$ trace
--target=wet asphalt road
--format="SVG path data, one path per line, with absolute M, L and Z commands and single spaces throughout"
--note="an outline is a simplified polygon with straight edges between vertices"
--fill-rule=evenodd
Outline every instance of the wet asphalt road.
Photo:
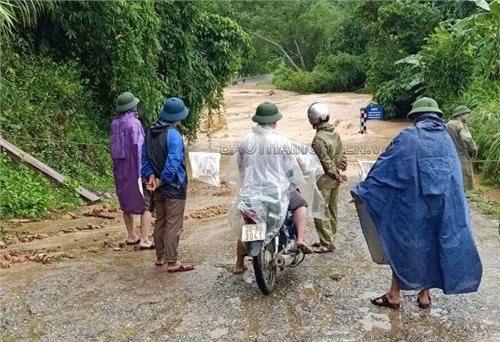
M 498 223 L 473 212 L 473 224 L 484 267 L 484 277 L 479 293 L 459 296 L 444 296 L 439 290 L 432 290 L 433 309 L 421 311 L 415 304 L 415 293 L 405 293 L 401 309 L 397 311 L 371 306 L 369 299 L 384 292 L 389 284 L 390 272 L 388 268 L 374 264 L 371 260 L 352 204 L 348 203 L 350 185 L 342 187 L 339 204 L 339 229 L 336 253 L 310 256 L 298 268 L 285 270 L 280 276 L 275 291 L 269 296 L 261 295 L 252 278 L 252 272 L 239 276 L 232 275 L 230 269 L 234 259 L 234 238 L 223 217 L 199 221 L 191 220 L 186 223 L 180 251 L 183 260 L 198 263 L 196 271 L 182 274 L 170 274 L 153 265 L 154 252 L 108 251 L 54 264 L 49 267 L 34 264 L 0 271 L 0 341 L 38 340 L 43 341 L 142 341 L 147 340 L 170 341 L 201 341 L 210 340 L 235 341 L 500 341 L 500 239 L 498 233 Z M 309 235 L 311 242 L 315 235 L 310 229 Z

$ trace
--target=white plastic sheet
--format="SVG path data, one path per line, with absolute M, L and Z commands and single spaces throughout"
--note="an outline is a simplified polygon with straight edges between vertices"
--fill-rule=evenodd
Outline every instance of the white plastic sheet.
M 371 255 L 374 262 L 378 264 L 388 264 L 387 258 L 384 254 L 382 245 L 380 241 L 378 233 L 370 216 L 364 204 L 362 203 L 357 203 L 356 207 L 358 215 L 362 229 L 364 235 Z M 359 168 L 359 176 L 360 182 L 366 179 L 369 172 L 376 161 L 372 160 L 359 160 L 357 161 Z
M 304 144 L 299 143 L 295 143 L 297 153 L 296 157 L 303 174 L 305 182 L 300 187 L 301 194 L 308 204 L 308 220 L 317 219 L 323 219 L 325 207 L 323 198 L 317 184 L 318 179 L 324 174 L 323 168 L 312 148 Z
M 196 179 L 214 186 L 219 187 L 220 185 L 220 165 L 221 153 L 195 152 L 189 152 L 189 158 L 191 166 L 193 179 Z
M 367 176 L 372 167 L 375 163 L 377 161 L 373 160 L 359 160 L 357 161 L 359 168 L 358 172 L 359 180 L 360 182 L 366 179 Z

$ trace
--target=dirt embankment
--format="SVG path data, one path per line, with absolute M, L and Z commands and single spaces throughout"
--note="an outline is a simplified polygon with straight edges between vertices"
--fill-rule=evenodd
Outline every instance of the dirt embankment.
M 97 204 L 80 208 L 82 209 L 46 220 L 14 220 L 3 222 L 0 226 L 0 268 L 9 268 L 13 265 L 17 265 L 38 262 L 44 265 L 49 265 L 53 262 L 62 261 L 81 257 L 89 253 L 101 253 L 111 250 L 115 252 L 124 251 L 132 251 L 135 246 L 127 246 L 124 242 L 126 235 L 122 215 L 117 207 L 109 204 Z M 233 190 L 224 181 L 218 189 L 196 181 L 192 181 L 188 190 L 189 201 L 187 205 L 185 217 L 186 222 L 194 220 L 200 221 L 216 217 L 223 217 L 227 214 Z M 136 219 L 136 228 L 139 229 L 139 223 Z M 151 234 L 154 228 L 154 222 L 151 227 Z

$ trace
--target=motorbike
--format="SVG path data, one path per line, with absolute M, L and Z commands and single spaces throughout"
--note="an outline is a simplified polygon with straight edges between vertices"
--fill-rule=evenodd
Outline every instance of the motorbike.
M 305 255 L 297 248 L 296 241 L 297 231 L 292 216 L 292 212 L 288 211 L 284 222 L 279 230 L 270 236 L 265 221 L 259 218 L 256 210 L 249 209 L 242 212 L 243 221 L 241 239 L 242 242 L 245 246 L 248 256 L 252 257 L 255 276 L 258 287 L 264 295 L 270 294 L 274 288 L 277 280 L 278 270 L 282 271 L 288 267 L 296 267 L 305 260 Z

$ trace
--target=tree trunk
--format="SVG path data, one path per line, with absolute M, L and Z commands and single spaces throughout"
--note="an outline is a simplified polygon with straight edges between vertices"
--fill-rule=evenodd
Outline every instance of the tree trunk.
M 296 39 L 294 39 L 294 43 L 295 43 L 298 55 L 300 59 L 301 63 L 303 69 L 307 69 L 306 68 L 302 54 L 302 53 Z
M 283 54 L 297 71 L 301 71 L 302 70 L 293 60 L 290 56 L 281 45 L 274 41 L 255 32 L 249 31 L 247 32 L 249 32 L 256 37 L 261 39 L 277 47 Z M 301 59 L 303 58 L 300 55 Z

